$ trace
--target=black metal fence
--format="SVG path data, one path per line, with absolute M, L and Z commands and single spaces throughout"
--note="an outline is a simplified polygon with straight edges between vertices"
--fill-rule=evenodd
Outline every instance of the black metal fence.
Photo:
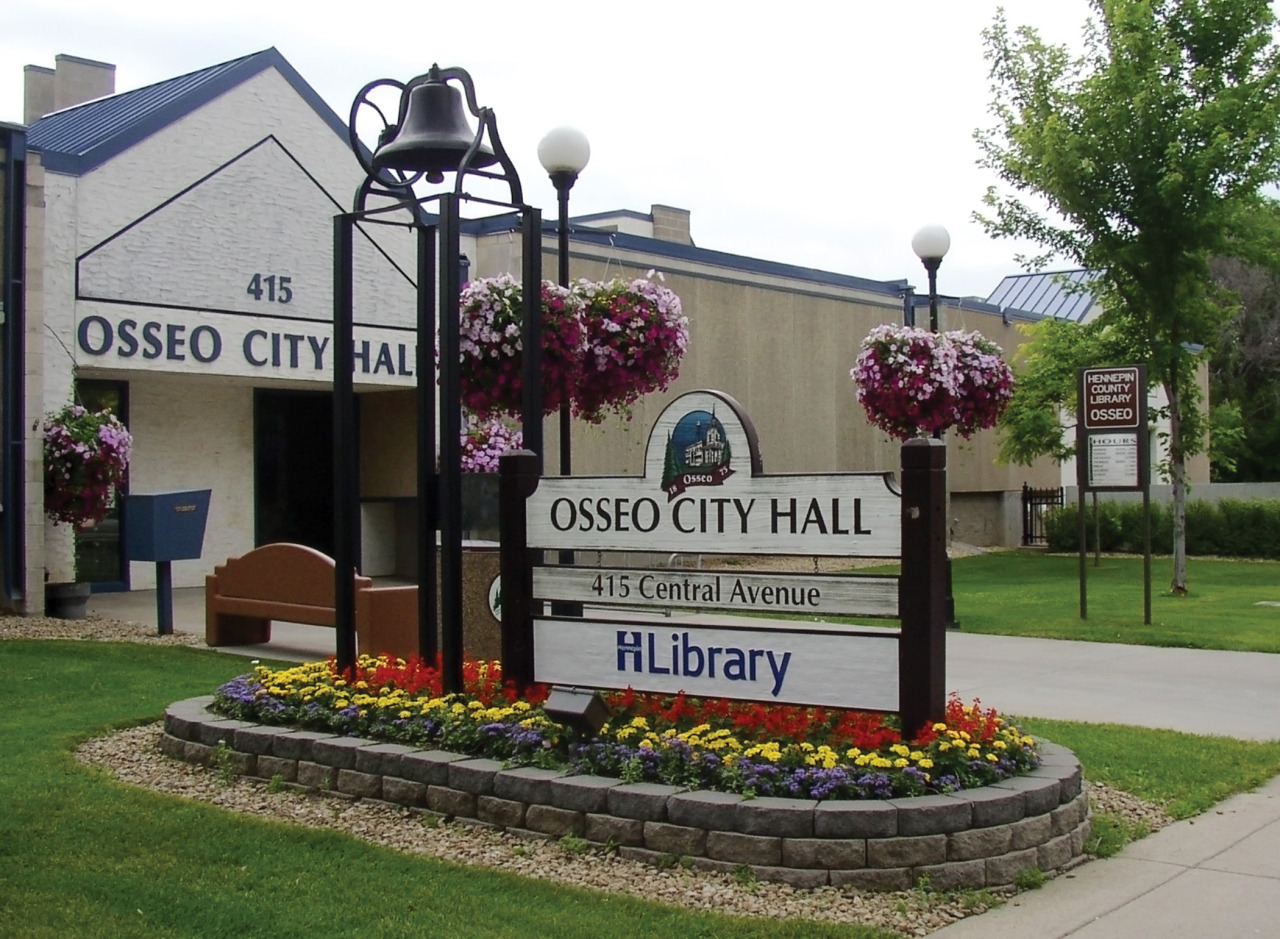
M 1022 490 L 1022 546 L 1047 545 L 1047 539 L 1044 522 L 1047 511 L 1064 505 L 1065 492 L 1063 488 L 1034 489 L 1024 483 Z

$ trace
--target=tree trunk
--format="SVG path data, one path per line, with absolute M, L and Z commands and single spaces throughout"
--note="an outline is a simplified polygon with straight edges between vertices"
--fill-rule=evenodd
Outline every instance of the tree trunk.
M 1170 383 L 1165 386 L 1169 402 L 1170 433 L 1169 438 L 1169 462 L 1173 501 L 1173 576 L 1171 584 L 1172 593 L 1179 596 L 1187 594 L 1186 545 L 1186 501 L 1185 460 L 1181 429 L 1181 395 L 1176 383 Z

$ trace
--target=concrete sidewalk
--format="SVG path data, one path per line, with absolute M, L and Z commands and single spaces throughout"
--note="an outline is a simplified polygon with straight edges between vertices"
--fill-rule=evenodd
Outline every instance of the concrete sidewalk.
M 966 919 L 933 934 L 941 939 L 1007 937 L 1105 939 L 1280 936 L 1280 778 L 1256 792 L 1236 796 L 1203 816 L 1180 822 L 1126 848 L 1117 858 L 1091 862 L 987 914 Z M 1280 739 L 1280 655 L 1192 650 L 977 635 L 956 631 L 948 634 L 947 685 L 967 701 L 975 697 L 1005 713 L 1024 716 L 1135 725 L 1260 740 Z M 314 660 L 334 653 L 334 630 L 276 622 L 271 644 L 219 650 L 259 658 Z M 157 622 L 154 592 L 93 595 L 89 612 L 151 625 Z M 204 635 L 204 600 L 202 588 L 175 589 L 174 620 L 176 630 Z M 671 622 L 700 620 L 675 614 Z

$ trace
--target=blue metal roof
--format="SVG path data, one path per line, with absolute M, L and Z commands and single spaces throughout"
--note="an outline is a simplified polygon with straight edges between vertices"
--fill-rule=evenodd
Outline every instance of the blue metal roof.
M 846 289 L 855 289 L 897 297 L 901 296 L 905 281 L 881 281 L 703 248 L 694 245 L 619 232 L 596 229 L 578 223 L 601 218 L 611 218 L 628 215 L 638 219 L 649 219 L 649 215 L 628 210 L 571 218 L 572 239 L 580 243 L 641 252 L 654 256 L 710 265 L 729 269 L 789 278 Z M 461 228 L 469 234 L 476 236 L 519 230 L 519 219 L 514 213 L 505 213 L 478 219 L 463 220 Z M 544 218 L 542 225 L 543 234 L 555 234 L 558 222 Z
M 1085 286 L 1098 277 L 1098 272 L 1080 269 L 1067 271 L 1015 275 L 1004 278 L 986 301 L 1003 308 L 1010 308 L 1080 323 L 1094 304 L 1094 298 Z
M 42 163 L 47 170 L 80 176 L 266 69 L 274 67 L 344 140 L 347 135 L 345 124 L 274 47 L 138 89 L 103 98 L 50 114 L 34 122 L 28 130 L 28 146 L 42 154 Z

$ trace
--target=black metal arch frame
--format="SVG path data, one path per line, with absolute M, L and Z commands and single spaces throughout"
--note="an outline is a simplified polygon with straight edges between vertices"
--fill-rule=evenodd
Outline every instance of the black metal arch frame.
M 433 69 L 405 84 L 387 78 L 368 83 L 354 98 L 349 124 L 350 141 L 366 177 L 356 191 L 353 210 L 334 217 L 334 361 L 333 400 L 336 660 L 340 671 L 352 666 L 356 657 L 354 576 L 359 568 L 359 452 L 355 426 L 353 256 L 356 224 L 406 225 L 405 219 L 389 217 L 406 210 L 417 237 L 417 485 L 419 656 L 432 663 L 440 652 L 445 692 L 462 689 L 462 581 L 460 333 L 459 324 L 461 203 L 465 201 L 517 211 L 521 219 L 523 258 L 523 431 L 525 448 L 542 455 L 541 352 L 541 210 L 524 204 L 519 177 L 499 138 L 493 110 L 477 107 L 473 83 L 463 68 Z M 379 144 L 396 132 L 410 89 L 427 81 L 452 80 L 463 85 L 468 107 L 478 122 L 475 138 L 456 169 L 453 190 L 420 196 L 413 190 L 424 174 L 379 172 L 373 168 L 372 153 L 357 139 L 356 114 L 365 103 L 385 121 Z M 511 201 L 501 202 L 466 194 L 463 187 L 470 176 L 507 182 Z M 367 96 L 382 85 L 401 89 L 401 111 L 394 125 Z M 485 171 L 471 165 L 486 136 L 502 172 Z M 430 352 L 439 333 L 438 392 Z M 374 197 L 392 200 L 372 208 L 367 204 Z M 437 599 L 440 607 L 440 641 L 437 649 Z M 439 441 L 439 471 L 436 467 L 437 430 Z M 438 556 L 440 585 L 435 589 Z

